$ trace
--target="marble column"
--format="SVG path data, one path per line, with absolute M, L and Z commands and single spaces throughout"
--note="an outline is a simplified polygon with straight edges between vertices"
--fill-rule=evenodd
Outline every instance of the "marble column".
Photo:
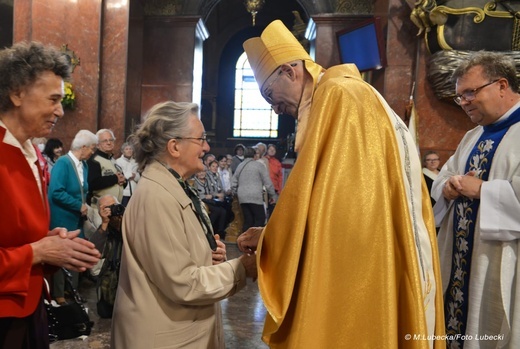
M 100 65 L 99 70 L 100 88 L 98 129 L 107 128 L 112 130 L 116 137 L 116 146 L 114 150 L 115 154 L 119 154 L 119 150 L 130 130 L 125 129 L 126 117 L 126 94 L 127 74 L 129 23 L 129 16 L 130 8 L 129 1 L 113 0 L 104 0 L 103 2 L 100 42 Z
M 337 38 L 337 32 L 353 27 L 374 16 L 370 14 L 353 15 L 351 14 L 321 14 L 312 16 L 307 27 L 306 36 L 311 42 L 311 54 L 313 53 L 316 62 L 326 68 L 341 63 Z M 368 72 L 370 77 L 369 81 L 380 93 L 384 95 L 385 82 L 384 77 L 384 69 Z M 386 19 L 382 18 L 381 22 L 384 24 Z
M 14 11 L 13 42 L 26 41 L 37 41 L 59 47 L 67 43 L 69 49 L 73 51 L 80 60 L 80 64 L 75 69 L 71 78 L 76 97 L 76 108 L 72 110 L 65 110 L 65 115 L 57 124 L 50 137 L 58 138 L 63 142 L 65 149 L 68 149 L 75 134 L 81 129 L 87 129 L 95 132 L 97 128 L 97 117 L 99 105 L 99 73 L 101 25 L 101 2 L 92 0 L 79 1 L 75 3 L 64 0 L 55 0 L 51 2 L 47 0 L 14 0 Z
M 368 18 L 374 17 L 371 15 L 359 15 L 337 14 L 323 14 L 312 16 L 307 27 L 306 36 L 311 42 L 311 50 L 314 51 L 314 60 L 325 68 L 327 68 L 341 63 L 337 40 L 336 33 L 364 21 Z
M 83 0 L 79 1 L 59 0 L 14 0 L 14 26 L 13 30 L 14 42 L 25 41 L 38 41 L 60 47 L 65 44 L 80 59 L 80 64 L 75 67 L 71 80 L 76 97 L 76 106 L 74 110 L 65 110 L 65 116 L 59 121 L 50 137 L 60 138 L 67 150 L 76 132 L 83 128 L 95 132 L 101 128 L 111 128 L 117 137 L 116 150 L 118 150 L 125 137 L 124 131 L 125 115 L 125 96 L 129 2 L 118 0 Z
M 202 73 L 202 43 L 207 37 L 207 32 L 199 16 L 149 16 L 144 19 L 143 68 L 142 72 L 141 107 L 143 113 L 157 103 L 168 100 L 201 103 L 200 96 Z

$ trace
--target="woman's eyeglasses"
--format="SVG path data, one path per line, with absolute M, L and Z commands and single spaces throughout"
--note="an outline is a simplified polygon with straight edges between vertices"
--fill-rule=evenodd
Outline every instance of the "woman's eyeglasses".
M 202 145 L 205 143 L 203 142 L 208 142 L 209 140 L 205 134 L 204 133 L 203 137 L 175 137 L 175 139 L 186 140 L 197 140 L 201 143 L 199 144 Z

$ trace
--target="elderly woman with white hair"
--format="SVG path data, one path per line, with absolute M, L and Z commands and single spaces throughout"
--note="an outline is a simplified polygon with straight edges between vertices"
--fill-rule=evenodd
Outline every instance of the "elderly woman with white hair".
M 123 249 L 117 294 L 114 308 L 111 339 L 113 348 L 138 349 L 166 347 L 173 348 L 225 348 L 219 301 L 232 295 L 246 285 L 246 276 L 256 277 L 256 267 L 255 256 L 245 254 L 236 259 L 226 260 L 225 246 L 213 232 L 209 218 L 196 192 L 188 185 L 187 180 L 204 169 L 201 159 L 210 150 L 203 125 L 198 116 L 198 105 L 191 103 L 178 103 L 170 101 L 155 105 L 147 114 L 143 123 L 130 138 L 141 175 L 141 179 L 126 209 L 123 219 Z
M 135 187 L 140 178 L 140 174 L 137 170 L 137 164 L 133 156 L 134 150 L 133 145 L 125 141 L 121 147 L 121 156 L 116 160 L 116 164 L 120 167 L 124 176 L 127 181 L 127 185 L 124 187 L 123 194 L 122 205 L 126 207 L 130 198 L 135 190 Z
M 88 212 L 88 208 L 86 204 L 86 196 L 88 192 L 88 166 L 86 161 L 95 151 L 98 140 L 95 134 L 87 130 L 80 130 L 73 139 L 70 150 L 66 155 L 58 158 L 53 168 L 50 179 L 48 194 L 49 203 L 51 215 L 50 228 L 64 227 L 70 231 L 81 229 Z M 54 274 L 53 281 L 53 288 L 52 293 L 57 303 L 61 305 L 67 303 L 64 297 L 65 285 L 63 270 L 59 270 Z M 73 278 L 73 285 L 77 288 L 78 280 L 78 272 L 72 272 Z M 84 232 L 82 231 L 79 236 L 84 238 Z

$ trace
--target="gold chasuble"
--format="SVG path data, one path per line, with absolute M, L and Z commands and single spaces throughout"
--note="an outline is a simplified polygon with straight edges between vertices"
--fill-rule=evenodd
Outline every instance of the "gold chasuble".
M 262 337 L 271 348 L 320 349 L 357 348 L 416 348 L 445 348 L 442 294 L 436 238 L 429 195 L 420 170 L 410 169 L 410 158 L 419 162 L 415 144 L 409 144 L 406 153 L 399 144 L 399 133 L 408 132 L 396 118 L 371 86 L 362 80 L 356 68 L 350 65 L 331 67 L 321 77 L 321 69 L 309 69 L 315 63 L 305 60 L 306 69 L 313 76 L 312 101 L 306 114 L 305 128 L 296 163 L 280 196 L 274 212 L 263 232 L 258 248 L 259 287 L 268 312 Z M 417 232 L 420 224 L 425 232 L 421 242 Z M 417 184 L 411 191 L 407 186 L 408 181 Z

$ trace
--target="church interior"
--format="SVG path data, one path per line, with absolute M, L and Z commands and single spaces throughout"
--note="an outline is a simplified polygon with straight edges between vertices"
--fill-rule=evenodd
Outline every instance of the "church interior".
M 277 144 L 281 157 L 289 151 L 291 137 L 295 131 L 295 122 L 292 117 L 281 115 L 275 128 L 277 132 L 275 137 L 248 137 L 235 135 L 235 73 L 237 62 L 243 53 L 242 42 L 258 35 L 271 21 L 279 19 L 305 44 L 314 60 L 325 68 L 343 63 L 337 35 L 371 18 L 378 18 L 378 31 L 384 63 L 376 69 L 367 70 L 364 76 L 383 96 L 395 112 L 414 130 L 420 152 L 437 151 L 442 164 L 453 154 L 463 135 L 474 126 L 464 112 L 453 100 L 455 89 L 449 78 L 454 64 L 469 51 L 488 50 L 511 52 L 518 50 L 516 12 L 514 1 L 466 0 L 135 0 L 0 0 L 0 47 L 6 47 L 21 41 L 37 41 L 59 47 L 68 54 L 74 67 L 71 83 L 74 93 L 74 106 L 65 110 L 65 115 L 54 128 L 52 136 L 60 138 L 67 149 L 77 131 L 81 129 L 95 131 L 106 127 L 114 131 L 117 149 L 140 123 L 148 109 L 156 103 L 168 100 L 194 102 L 200 105 L 200 116 L 208 136 L 212 154 L 231 154 L 236 144 L 253 145 L 260 142 Z M 266 348 L 260 339 L 265 311 L 255 284 L 224 303 L 226 338 L 229 348 Z M 109 348 L 110 321 L 96 319 L 101 325 L 89 339 L 57 342 L 51 348 Z M 498 40 L 489 28 L 501 28 Z
M 480 25 L 473 23 L 474 12 L 452 14 L 449 8 L 470 7 L 462 1 L 339 0 L 287 0 L 283 1 L 201 0 L 58 0 L 51 3 L 41 0 L 0 0 L 0 45 L 4 47 L 19 41 L 38 41 L 65 48 L 78 63 L 73 72 L 71 81 L 75 96 L 75 108 L 66 110 L 66 115 L 53 130 L 67 148 L 77 130 L 111 128 L 116 136 L 117 150 L 152 105 L 162 100 L 193 101 L 201 105 L 201 117 L 208 135 L 213 154 L 230 153 L 237 143 L 255 144 L 259 141 L 278 144 L 282 156 L 287 150 L 287 137 L 294 132 L 295 124 L 293 118 L 283 115 L 278 119 L 277 138 L 240 138 L 233 135 L 235 69 L 237 60 L 243 52 L 242 43 L 249 38 L 260 34 L 263 28 L 274 19 L 280 19 L 303 40 L 307 40 L 311 56 L 325 68 L 341 63 L 336 34 L 366 18 L 379 17 L 386 65 L 367 74 L 373 86 L 377 88 L 397 114 L 409 122 L 411 101 L 415 108 L 418 145 L 421 152 L 433 150 L 439 153 L 442 164 L 453 152 L 464 133 L 473 126 L 449 95 L 454 93 L 447 74 L 441 74 L 449 92 L 438 93 L 435 86 L 443 83 L 432 83 L 431 61 L 436 51 L 465 50 L 485 48 L 481 40 L 467 40 L 468 27 L 479 36 Z M 446 25 L 437 25 L 424 18 L 434 9 L 444 8 L 441 14 L 448 17 Z M 480 27 L 487 26 L 486 21 L 498 21 L 507 28 L 513 21 L 513 15 L 497 17 L 488 14 Z M 246 3 L 261 7 L 256 11 L 247 12 Z M 501 51 L 511 50 L 511 42 L 504 41 Z M 475 5 L 484 8 L 487 2 L 474 0 Z M 494 12 L 509 13 L 498 7 Z M 497 40 L 486 40 L 492 44 Z

